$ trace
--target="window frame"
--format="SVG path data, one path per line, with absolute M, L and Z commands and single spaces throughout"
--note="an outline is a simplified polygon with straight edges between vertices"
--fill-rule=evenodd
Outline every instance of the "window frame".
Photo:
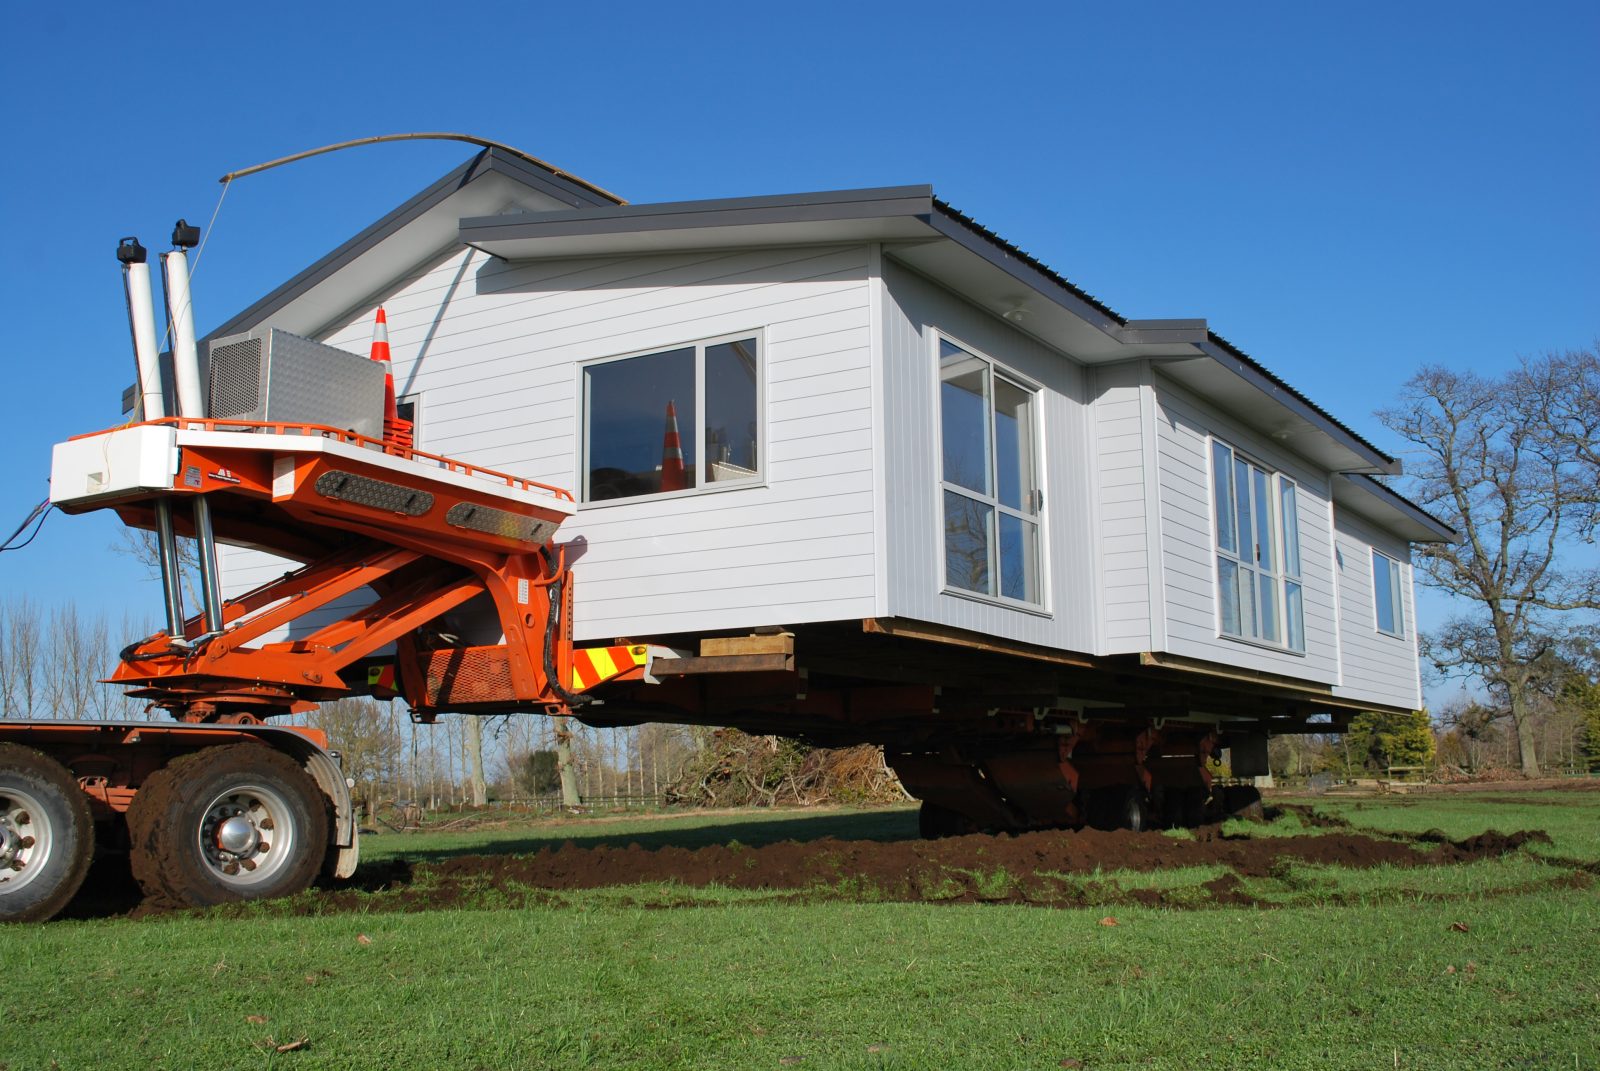
M 577 469 L 573 483 L 577 507 L 582 510 L 651 501 L 668 500 L 768 486 L 768 456 L 767 369 L 765 328 L 754 328 L 660 344 L 632 351 L 578 361 L 575 367 L 577 407 Z M 686 433 L 680 424 L 680 435 L 695 443 L 696 484 L 687 488 L 596 500 L 589 500 L 591 403 L 587 374 L 590 368 L 692 348 L 695 352 L 693 400 L 697 425 Z M 757 472 L 754 476 L 732 480 L 706 481 L 707 459 L 705 445 L 705 365 L 707 348 L 754 339 L 756 350 L 756 396 L 755 400 Z
M 412 444 L 414 448 L 420 448 L 422 443 L 422 437 L 420 433 L 423 408 L 422 392 L 414 392 L 396 397 L 396 406 L 397 416 L 401 407 L 409 404 L 412 408 Z
M 1207 441 L 1206 460 L 1217 635 L 1222 639 L 1247 644 L 1298 657 L 1306 657 L 1305 610 L 1305 573 L 1299 509 L 1303 486 L 1301 482 L 1222 437 L 1212 434 Z M 1256 505 L 1256 482 L 1252 474 L 1250 520 L 1254 561 L 1246 561 L 1241 551 L 1240 513 L 1236 489 L 1228 496 L 1235 549 L 1230 551 L 1223 545 L 1217 473 L 1217 452 L 1220 447 L 1229 452 L 1228 476 L 1230 489 L 1235 489 L 1234 467 L 1242 462 L 1253 475 L 1259 473 L 1264 479 L 1264 499 L 1269 517 L 1271 568 L 1264 568 L 1255 535 L 1261 530 Z M 1223 606 L 1223 559 L 1233 562 L 1237 577 L 1250 576 L 1253 627 L 1251 635 L 1244 632 L 1244 605 L 1239 606 L 1240 632 L 1228 632 Z M 1260 596 L 1262 579 L 1271 580 L 1277 639 L 1268 638 L 1261 627 Z M 1284 510 L 1286 490 L 1293 501 L 1294 513 Z M 1299 595 L 1298 600 L 1291 599 L 1291 588 Z M 1292 618 L 1290 606 L 1296 606 L 1298 612 Z M 1292 550 L 1290 544 L 1291 525 L 1294 537 Z
M 1381 551 L 1375 547 L 1371 547 L 1372 584 L 1374 627 L 1379 634 L 1402 640 L 1406 638 L 1406 625 L 1403 562 Z M 1391 630 L 1383 627 L 1378 596 L 1377 572 L 1380 559 L 1387 564 L 1390 584 L 1390 608 L 1395 618 L 1395 628 Z
M 939 564 L 939 593 L 1045 617 L 1053 616 L 1050 607 L 1049 541 L 1046 454 L 1046 435 L 1042 384 L 949 333 L 936 329 L 929 332 L 932 338 L 933 418 L 934 519 L 936 558 Z M 989 493 L 979 492 L 944 478 L 944 440 L 942 350 L 945 342 L 988 366 L 990 387 L 987 398 L 987 450 Z M 996 376 L 1028 395 L 1032 417 L 1031 456 L 1038 507 L 1031 515 L 1000 502 L 997 435 L 993 412 L 995 403 L 993 385 Z M 988 571 L 996 590 L 995 595 L 954 585 L 948 578 L 945 533 L 945 494 L 952 493 L 992 508 L 994 521 L 990 527 Z M 1001 594 L 999 517 L 1008 516 L 1035 527 L 1038 601 L 1028 601 Z

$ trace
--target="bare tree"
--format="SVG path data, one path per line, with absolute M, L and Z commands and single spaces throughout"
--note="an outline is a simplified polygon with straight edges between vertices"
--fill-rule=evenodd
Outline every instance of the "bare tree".
M 9 600 L 2 608 L 5 620 L 5 664 L 6 678 L 4 684 L 6 713 L 10 716 L 30 718 L 36 716 L 36 704 L 40 690 L 39 672 L 41 623 L 39 607 L 25 596 L 19 599 Z
M 1539 772 L 1534 716 L 1540 692 L 1549 684 L 1550 657 L 1576 611 L 1600 609 L 1600 584 L 1594 572 L 1571 569 L 1565 558 L 1592 515 L 1593 475 L 1587 475 L 1571 435 L 1550 421 L 1567 404 L 1555 389 L 1572 376 L 1570 355 L 1551 354 L 1499 380 L 1435 366 L 1425 368 L 1406 384 L 1395 407 L 1379 412 L 1380 419 L 1413 446 L 1408 472 L 1411 493 L 1461 534 L 1460 543 L 1424 545 L 1418 565 L 1425 583 L 1460 599 L 1466 611 L 1424 642 L 1424 654 L 1441 673 L 1478 679 L 1501 702 L 1514 727 L 1522 770 L 1531 777 Z
M 339 753 L 341 767 L 346 777 L 355 781 L 355 796 L 371 805 L 381 785 L 392 784 L 398 779 L 402 764 L 403 743 L 388 710 L 370 699 L 341 699 L 321 706 L 307 717 L 309 724 L 328 733 L 330 748 Z
M 484 765 L 483 750 L 482 719 L 475 716 L 468 716 L 465 721 L 466 743 L 465 748 L 468 760 L 468 776 L 471 802 L 476 806 L 484 806 L 487 802 L 487 784 Z

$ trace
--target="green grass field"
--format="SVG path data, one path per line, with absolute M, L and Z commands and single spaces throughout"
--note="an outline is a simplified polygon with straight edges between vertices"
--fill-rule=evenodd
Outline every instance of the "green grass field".
M 293 901 L 199 915 L 61 922 L 0 930 L 0 972 L 8 999 L 0 1019 L 0 1067 L 9 1068 L 830 1068 L 1600 1068 L 1600 792 L 1493 793 L 1306 802 L 1361 829 L 1398 834 L 1544 830 L 1552 842 L 1468 865 L 1397 869 L 1290 865 L 1242 882 L 1265 906 L 1242 909 L 1210 905 L 1202 885 L 1223 873 L 1216 867 L 1077 875 L 1092 906 L 1081 908 L 878 902 L 872 888 L 816 889 L 813 896 L 654 884 L 509 900 L 491 889 L 456 910 L 393 911 L 395 891 L 370 891 L 335 913 L 319 913 L 317 892 Z M 363 852 L 375 869 L 400 856 L 417 863 L 416 883 L 429 881 L 427 862 L 465 853 L 526 853 L 552 843 L 683 846 L 835 836 L 889 840 L 914 834 L 912 810 L 554 822 L 532 827 L 371 837 Z M 1192 895 L 1192 909 L 1136 907 L 1127 894 L 1143 887 Z M 1289 816 L 1270 826 L 1238 826 L 1255 837 L 1314 831 Z

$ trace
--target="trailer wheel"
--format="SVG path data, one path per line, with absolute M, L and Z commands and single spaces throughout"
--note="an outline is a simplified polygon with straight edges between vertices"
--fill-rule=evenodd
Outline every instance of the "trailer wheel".
M 1151 827 L 1152 819 L 1150 805 L 1142 789 L 1137 786 L 1128 785 L 1103 788 L 1097 791 L 1090 803 L 1091 825 L 1095 828 L 1103 830 L 1127 830 L 1140 833 Z
M 8 743 L 0 745 L 0 921 L 40 921 L 50 918 L 66 906 L 81 887 L 94 853 L 94 826 L 86 797 L 67 768 L 36 749 Z
M 329 802 L 311 778 L 292 758 L 263 745 L 247 743 L 207 748 L 177 759 L 145 780 L 128 811 L 133 873 L 148 897 L 177 906 L 199 906 L 288 895 L 307 889 L 321 869 L 328 840 Z
M 1260 791 L 1252 786 L 1232 786 L 1225 788 L 1223 797 L 1225 816 L 1260 822 L 1265 820 L 1265 812 Z
M 1178 801 L 1177 825 L 1181 828 L 1197 828 L 1205 823 L 1205 811 L 1208 794 L 1206 789 L 1197 787 L 1183 790 Z

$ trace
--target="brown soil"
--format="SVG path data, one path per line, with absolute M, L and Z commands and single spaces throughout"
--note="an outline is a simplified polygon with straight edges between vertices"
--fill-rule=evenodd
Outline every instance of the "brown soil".
M 756 847 L 718 845 L 692 849 L 562 845 L 521 856 L 461 856 L 412 867 L 403 861 L 363 870 L 358 890 L 331 889 L 298 906 L 306 913 L 561 903 L 565 891 L 668 882 L 693 889 L 711 886 L 773 892 L 773 900 L 866 899 L 952 903 L 1025 903 L 1058 906 L 1125 903 L 1180 907 L 1257 904 L 1239 878 L 1289 875 L 1289 863 L 1320 863 L 1352 868 L 1423 866 L 1467 862 L 1499 856 L 1550 840 L 1541 832 L 1487 833 L 1456 843 L 1433 833 L 1397 840 L 1345 832 L 1283 837 L 1225 838 L 1213 826 L 1190 840 L 1153 833 L 1051 831 L 1009 836 L 974 835 L 935 841 L 791 841 Z M 1226 866 L 1228 873 L 1188 889 L 1123 889 L 1096 876 L 1110 870 L 1156 871 L 1203 865 Z M 639 906 L 687 906 L 708 901 L 686 890 L 676 896 L 649 895 Z M 361 891 L 387 893 L 373 899 Z
M 711 886 L 763 892 L 763 903 L 842 899 L 962 903 L 1010 903 L 1061 906 L 1131 904 L 1187 908 L 1260 905 L 1241 878 L 1272 878 L 1296 884 L 1295 864 L 1324 864 L 1350 868 L 1434 866 L 1494 858 L 1551 842 L 1543 832 L 1487 833 L 1456 842 L 1438 831 L 1396 836 L 1371 835 L 1304 804 L 1282 802 L 1267 809 L 1270 817 L 1287 814 L 1320 833 L 1288 836 L 1224 836 L 1216 826 L 1195 830 L 1192 839 L 1152 832 L 1050 831 L 1014 835 L 974 835 L 938 840 L 793 840 L 749 846 L 733 843 L 696 847 L 564 843 L 521 855 L 464 855 L 429 861 L 397 860 L 363 865 L 356 877 L 290 901 L 285 910 L 301 914 L 567 904 L 571 891 L 666 883 L 673 887 L 624 894 L 621 902 L 643 907 L 678 907 L 719 902 L 714 893 L 698 892 Z M 159 905 L 140 899 L 123 866 L 120 874 L 93 875 L 67 917 L 129 913 L 135 917 L 164 913 Z M 1167 889 L 1127 888 L 1100 875 L 1115 870 L 1153 872 L 1198 866 L 1222 867 L 1226 872 L 1206 882 Z M 1539 854 L 1565 873 L 1542 882 L 1594 884 L 1600 864 Z M 1319 901 L 1338 905 L 1347 897 L 1330 889 Z M 574 832 L 591 830 L 596 819 L 573 822 Z M 1514 895 L 1519 889 L 1486 890 L 1472 895 Z M 221 911 L 249 911 L 240 904 Z

